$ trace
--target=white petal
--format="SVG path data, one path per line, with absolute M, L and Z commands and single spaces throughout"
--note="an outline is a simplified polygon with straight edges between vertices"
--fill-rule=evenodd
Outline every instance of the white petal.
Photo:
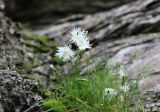
M 58 57 L 64 61 L 67 61 L 74 57 L 74 53 L 75 54 L 71 49 L 69 46 L 61 46 L 60 48 L 59 46 L 56 54 L 57 58 Z
M 104 95 L 117 95 L 117 91 L 115 89 L 109 88 L 105 88 L 104 93 Z
M 91 47 L 91 46 L 89 42 L 89 38 L 87 36 L 87 31 L 82 30 L 79 28 L 76 29 L 75 27 L 72 31 L 71 29 L 71 36 L 70 40 L 76 44 L 80 50 L 90 49 Z

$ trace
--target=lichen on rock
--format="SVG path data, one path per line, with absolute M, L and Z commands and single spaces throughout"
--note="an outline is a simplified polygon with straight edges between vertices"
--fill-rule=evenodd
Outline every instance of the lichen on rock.
M 36 93 L 36 91 L 35 91 L 38 86 L 36 82 L 32 81 L 31 80 L 22 78 L 21 76 L 14 71 L 8 70 L 0 70 L 0 102 L 2 110 L 0 110 L 0 112 L 3 110 L 3 111 L 8 112 L 19 112 L 28 107 L 33 103 L 42 99 L 41 96 Z

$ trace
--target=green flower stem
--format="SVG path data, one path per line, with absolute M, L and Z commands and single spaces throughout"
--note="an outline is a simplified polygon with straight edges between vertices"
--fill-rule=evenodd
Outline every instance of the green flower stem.
M 80 70 L 79 66 L 81 58 L 82 58 L 83 52 L 84 51 L 79 51 L 77 55 L 77 59 L 76 59 L 75 63 L 72 64 L 72 75 L 75 76 L 79 75 L 80 74 Z

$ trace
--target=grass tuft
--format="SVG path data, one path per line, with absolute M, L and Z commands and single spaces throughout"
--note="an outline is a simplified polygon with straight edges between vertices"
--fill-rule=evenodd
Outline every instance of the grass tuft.
M 55 97 L 45 101 L 43 104 L 44 109 L 53 109 L 50 111 L 65 112 L 121 112 L 135 112 L 133 111 L 139 112 L 143 112 L 143 106 L 140 97 L 139 89 L 137 85 L 138 85 L 138 81 L 137 81 L 133 83 L 126 77 L 125 78 L 125 82 L 124 82 L 124 78 L 120 78 L 119 75 L 121 74 L 113 72 L 112 72 L 107 68 L 103 67 L 102 64 L 97 64 L 97 65 L 92 71 L 88 71 L 88 72 L 80 76 L 80 72 L 74 72 L 69 76 L 64 76 L 61 83 L 62 87 L 58 89 L 59 93 L 60 94 Z M 116 90 L 117 94 L 116 95 L 108 94 L 106 96 L 104 92 L 105 88 L 106 88 L 111 88 L 115 90 Z M 128 85 L 130 87 L 129 90 L 124 92 L 121 88 L 121 87 L 124 83 Z M 139 98 L 135 101 L 133 97 Z M 119 69 L 115 71 L 117 71 L 121 68 L 116 68 Z M 135 110 L 132 109 L 135 108 Z

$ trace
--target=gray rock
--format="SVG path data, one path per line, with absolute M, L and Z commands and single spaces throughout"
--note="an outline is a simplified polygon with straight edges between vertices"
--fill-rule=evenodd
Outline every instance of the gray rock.
M 8 70 L 0 70 L 0 94 L 1 98 L 0 103 L 0 112 L 4 110 L 4 112 L 15 112 L 24 111 L 22 110 L 26 108 L 25 106 L 29 106 L 34 102 L 38 101 L 38 100 L 42 99 L 40 95 L 33 91 L 35 91 L 37 87 L 38 86 L 36 82 L 27 79 L 23 79 L 20 75 L 19 76 L 16 72 Z
M 33 69 L 32 71 L 36 73 L 39 73 L 44 75 L 48 75 L 51 69 L 50 66 L 50 64 L 45 64 L 40 66 L 39 66 Z
M 7 14 L 13 18 L 14 19 L 24 22 L 28 21 L 29 22 L 33 22 L 37 23 L 39 21 L 47 22 L 52 22 L 63 17 L 65 17 L 72 14 L 86 14 L 109 9 L 113 7 L 118 6 L 124 3 L 126 3 L 134 0 L 118 0 L 120 1 L 114 0 L 91 0 L 93 1 L 87 0 L 76 1 L 74 0 L 65 0 L 65 4 L 63 0 L 40 0 L 42 1 L 32 0 L 33 1 L 24 0 L 20 2 L 19 0 L 9 1 L 11 0 L 6 0 L 7 6 L 6 4 L 7 9 L 6 7 Z M 73 20 L 78 18 L 71 17 L 70 19 Z M 81 16 L 80 18 L 82 18 Z M 30 7 L 31 6 L 33 7 Z M 20 13 L 17 13 L 18 12 Z
M 152 89 L 158 84 L 160 84 L 160 68 L 159 70 L 160 64 L 160 47 L 159 43 L 155 42 L 147 43 L 139 45 L 128 47 L 123 49 L 118 52 L 115 56 L 116 59 L 121 60 L 122 64 L 126 65 L 127 67 L 128 74 L 129 74 L 131 78 L 135 78 L 139 76 L 139 74 L 144 75 L 144 79 L 140 82 L 140 86 L 142 90 L 151 89 L 152 87 Z
M 0 104 L 0 112 L 4 112 L 4 110 L 1 103 Z

